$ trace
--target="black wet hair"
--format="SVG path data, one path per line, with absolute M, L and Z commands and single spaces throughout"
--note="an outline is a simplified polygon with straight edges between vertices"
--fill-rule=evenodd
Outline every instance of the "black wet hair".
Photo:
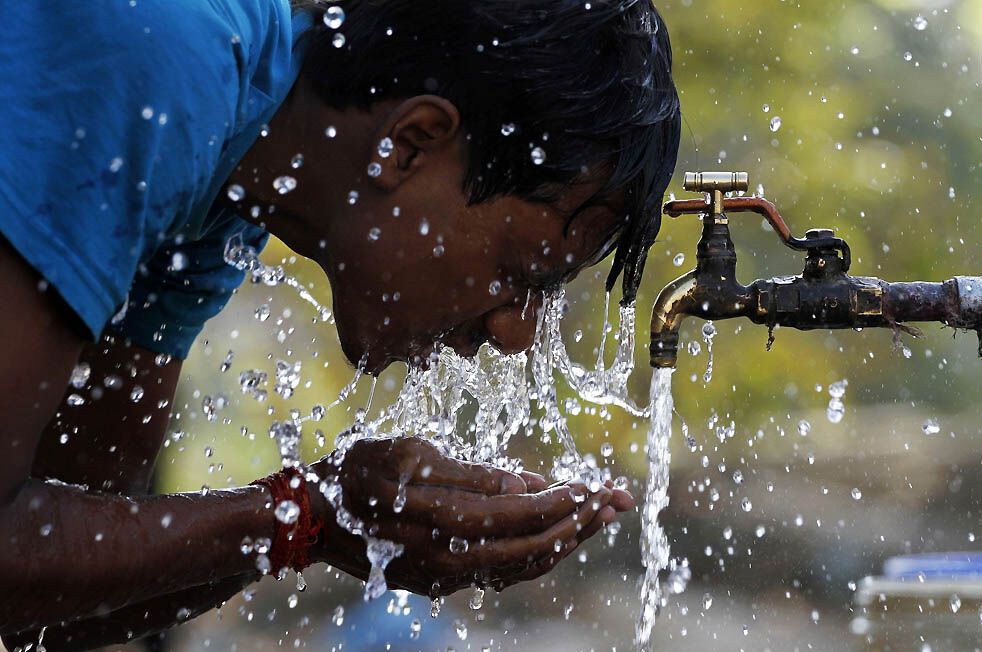
M 606 289 L 611 290 L 623 272 L 624 301 L 635 299 L 648 251 L 660 230 L 662 198 L 676 166 L 681 126 L 680 103 L 672 76 L 672 55 L 668 29 L 651 0 L 343 0 L 327 3 L 311 0 L 293 0 L 294 9 L 321 12 L 332 6 L 342 8 L 346 18 L 336 30 L 319 21 L 308 48 L 303 68 L 325 101 L 338 108 L 354 106 L 365 108 L 378 101 L 432 92 L 456 104 L 470 148 L 464 189 L 474 205 L 505 194 L 529 200 L 550 201 L 589 170 L 605 170 L 610 180 L 588 206 L 623 192 L 623 223 L 604 255 L 617 248 Z M 543 151 L 545 160 L 533 161 L 535 147 Z

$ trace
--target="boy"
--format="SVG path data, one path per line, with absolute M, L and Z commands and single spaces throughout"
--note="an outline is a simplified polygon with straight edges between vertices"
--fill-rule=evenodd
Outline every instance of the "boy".
M 333 507 L 293 469 L 243 488 L 190 495 L 145 496 L 162 437 L 181 364 L 204 322 L 219 311 L 243 277 L 222 258 L 231 237 L 258 248 L 270 233 L 321 265 L 331 282 L 338 330 L 345 356 L 376 374 L 392 361 L 423 359 L 438 341 L 467 354 L 486 341 L 508 353 L 530 347 L 535 320 L 522 319 L 526 301 L 616 251 L 610 285 L 623 273 L 626 300 L 634 297 L 678 149 L 680 117 L 666 26 L 648 0 L 352 0 L 336 3 L 241 0 L 19 4 L 0 23 L 0 295 L 9 317 L 0 321 L 0 532 L 6 553 L 0 558 L 0 632 L 9 646 L 35 641 L 43 625 L 47 649 L 83 649 L 144 636 L 208 610 L 261 577 L 254 556 L 237 554 L 243 537 L 271 537 L 270 572 L 325 561 L 364 579 L 369 571 L 364 540 L 337 527 Z M 385 573 L 390 584 L 426 594 L 444 594 L 480 581 L 498 588 L 539 576 L 634 502 L 628 494 L 605 486 L 585 501 L 579 484 L 548 488 L 543 478 L 444 459 L 427 443 L 411 439 L 356 444 L 342 465 L 345 505 L 383 538 L 406 546 Z M 300 511 L 291 524 L 274 518 L 273 507 L 289 499 Z M 407 504 L 398 515 L 387 505 L 407 473 Z M 444 543 L 457 536 L 485 541 L 453 555 Z

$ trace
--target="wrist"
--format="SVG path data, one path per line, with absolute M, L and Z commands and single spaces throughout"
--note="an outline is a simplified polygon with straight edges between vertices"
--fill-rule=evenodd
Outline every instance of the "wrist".
M 323 512 L 313 500 L 312 492 L 301 469 L 288 468 L 251 483 L 263 487 L 270 493 L 274 519 L 274 534 L 269 554 L 271 570 L 277 576 L 286 568 L 299 572 L 312 563 L 310 553 L 320 537 L 323 526 Z

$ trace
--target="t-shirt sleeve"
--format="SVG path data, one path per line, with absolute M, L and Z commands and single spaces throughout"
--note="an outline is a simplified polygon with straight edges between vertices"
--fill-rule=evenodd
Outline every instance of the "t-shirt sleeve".
M 244 272 L 225 262 L 225 249 L 230 239 L 241 238 L 243 244 L 261 250 L 269 236 L 260 228 L 232 215 L 215 226 L 202 238 L 189 242 L 162 246 L 148 263 L 139 269 L 130 292 L 125 311 L 114 320 L 111 329 L 123 335 L 133 343 L 155 352 L 167 354 L 184 359 L 207 320 L 219 313 L 243 280 Z
M 57 8 L 48 2 L 18 2 L 5 6 L 0 35 L 0 233 L 63 298 L 95 340 L 122 306 L 141 263 L 183 227 L 177 217 L 190 214 L 211 178 L 236 113 L 239 79 L 234 56 L 216 56 L 223 51 L 206 15 L 183 18 L 181 7 L 209 3 L 107 2 L 61 3 Z

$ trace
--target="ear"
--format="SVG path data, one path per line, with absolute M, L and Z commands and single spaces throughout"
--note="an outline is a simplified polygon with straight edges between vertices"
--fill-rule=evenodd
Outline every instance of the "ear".
M 369 155 L 371 169 L 379 173 L 373 176 L 370 172 L 369 181 L 385 192 L 394 190 L 424 166 L 437 152 L 456 145 L 460 129 L 460 114 L 455 105 L 442 97 L 430 95 L 412 97 L 398 105 L 388 116 L 373 140 L 373 148 Z

